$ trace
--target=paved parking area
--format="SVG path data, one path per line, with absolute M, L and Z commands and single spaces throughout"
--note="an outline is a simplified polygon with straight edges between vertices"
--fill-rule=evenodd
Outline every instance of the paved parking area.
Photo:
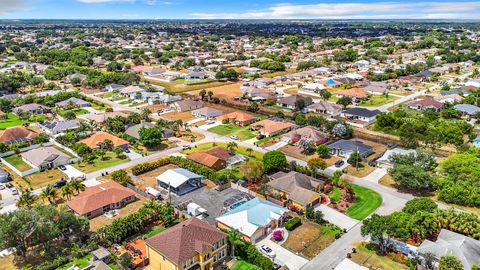
M 10 190 L 11 189 L 6 188 L 2 190 L 0 190 L 0 193 L 2 198 L 0 202 L 1 210 L 0 208 L 0 213 L 5 213 L 16 210 L 17 209 L 16 204 L 17 200 L 18 202 L 19 195 L 13 195 Z
M 349 230 L 359 222 L 359 221 L 356 220 L 351 218 L 346 215 L 331 208 L 325 205 L 320 205 L 316 207 L 315 206 L 315 210 L 318 210 L 324 213 L 324 219 L 328 221 L 333 224 L 334 224 L 343 229 Z
M 130 149 L 129 148 L 130 153 L 128 153 L 124 152 L 124 153 L 130 160 L 134 160 L 142 157 L 142 155 Z
M 85 173 L 84 173 L 70 165 L 65 165 L 66 169 L 66 170 L 61 172 L 65 173 L 68 177 L 68 178 L 72 180 L 78 177 L 84 177 L 85 175 Z
M 222 124 L 220 121 L 216 121 L 215 123 L 209 124 L 205 124 L 198 127 L 199 129 L 203 130 L 207 130 L 211 128 Z
M 205 187 L 201 188 L 186 194 L 182 196 L 172 196 L 172 203 L 176 206 L 181 210 L 185 209 L 189 202 L 193 202 L 197 204 L 201 207 L 207 210 L 208 216 L 204 219 L 211 224 L 215 224 L 215 218 L 220 216 L 226 212 L 224 202 L 230 199 L 235 198 L 239 198 L 245 196 L 251 196 L 238 190 L 232 189 L 227 189 L 222 191 L 218 191 Z
M 258 248 L 262 245 L 265 245 L 269 247 L 274 251 L 276 255 L 274 259 L 274 262 L 282 266 L 286 265 L 290 270 L 298 270 L 309 261 L 302 257 L 297 255 L 271 240 L 268 236 L 262 240 L 255 244 Z

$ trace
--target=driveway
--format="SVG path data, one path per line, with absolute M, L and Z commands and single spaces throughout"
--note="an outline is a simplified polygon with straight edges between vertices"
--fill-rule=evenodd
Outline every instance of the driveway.
M 289 143 L 282 141 L 280 141 L 270 146 L 265 148 L 268 151 L 278 150 L 280 148 L 287 145 Z
M 360 222 L 356 220 L 351 218 L 346 215 L 327 206 L 321 204 L 314 209 L 320 211 L 324 214 L 324 219 L 328 221 L 333 224 L 334 224 L 343 229 L 349 230 L 356 225 L 356 224 Z
M 2 190 L 0 190 L 0 193 L 2 198 L 1 202 L 1 206 L 0 213 L 7 213 L 11 211 L 17 210 L 16 203 L 18 201 L 19 195 L 12 195 L 10 189 L 6 188 Z
M 203 130 L 207 130 L 211 128 L 222 124 L 220 121 L 217 121 L 211 124 L 205 124 L 198 127 L 199 129 Z
M 70 165 L 65 165 L 66 169 L 65 171 L 61 171 L 66 174 L 70 180 L 72 180 L 78 177 L 84 177 L 85 175 L 85 173 L 84 173 Z
M 261 245 L 265 245 L 269 247 L 274 251 L 276 255 L 274 259 L 274 262 L 282 266 L 286 265 L 290 270 L 298 270 L 304 266 L 308 261 L 308 260 L 295 254 L 278 244 L 274 242 L 267 237 L 255 244 L 259 249 Z
M 128 153 L 124 152 L 124 153 L 130 160 L 134 160 L 142 157 L 142 155 L 130 149 L 129 148 L 130 152 L 131 153 Z
M 377 168 L 368 175 L 362 178 L 365 180 L 368 181 L 375 183 L 378 183 L 381 178 L 387 174 L 387 169 L 385 168 Z

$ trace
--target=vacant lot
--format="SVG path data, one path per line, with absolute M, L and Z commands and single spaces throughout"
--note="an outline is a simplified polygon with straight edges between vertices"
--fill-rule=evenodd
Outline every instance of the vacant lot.
M 90 229 L 91 231 L 95 231 L 102 227 L 103 227 L 110 224 L 116 219 L 127 216 L 129 214 L 137 212 L 143 205 L 146 201 L 147 200 L 142 198 L 138 196 L 137 195 L 138 200 L 127 205 L 119 210 L 119 214 L 117 216 L 110 218 L 105 217 L 107 216 L 102 215 L 94 218 L 90 220 Z
M 358 220 L 362 220 L 372 213 L 382 204 L 382 197 L 376 192 L 367 188 L 357 185 L 353 185 L 352 188 L 355 194 L 355 200 L 351 207 L 348 208 L 346 214 L 351 217 Z
M 189 150 L 182 151 L 183 154 L 191 154 L 189 153 L 204 151 L 209 150 L 216 146 L 224 148 L 226 148 L 227 144 L 227 143 L 222 142 L 220 143 L 210 143 L 206 143 L 198 145 Z M 253 151 L 250 154 L 244 146 L 238 146 L 235 150 L 234 152 L 240 154 L 250 157 L 252 159 L 256 160 L 260 160 L 263 158 L 263 154 L 259 152 Z
M 315 152 L 308 154 L 303 153 L 303 151 L 302 147 L 295 145 L 286 145 L 282 147 L 279 150 L 283 152 L 287 155 L 302 160 L 307 161 L 313 158 L 317 158 L 319 156 Z
M 240 87 L 241 83 L 239 82 L 237 83 L 229 84 L 205 89 L 205 91 L 212 91 L 214 97 L 217 97 L 221 99 L 225 99 L 230 101 L 234 99 L 234 97 L 238 96 L 242 96 L 242 94 L 240 90 Z M 199 96 L 200 91 L 196 91 L 188 93 L 195 96 Z
M 61 110 L 57 113 L 60 114 L 62 116 L 63 116 L 67 113 L 69 112 L 73 112 L 76 115 L 81 115 L 89 113 L 89 111 L 85 109 L 81 108 L 76 108 L 78 109 L 65 110 Z
M 335 233 L 332 233 L 328 230 L 322 230 L 322 226 L 312 222 L 302 219 L 303 224 L 294 230 L 290 232 L 288 238 L 283 245 L 285 247 L 295 253 L 300 253 L 304 256 L 311 259 L 328 246 L 335 241 Z
M 392 102 L 398 99 L 399 98 L 394 96 L 388 95 L 390 96 L 380 95 L 373 95 L 368 99 L 370 100 L 360 102 L 358 105 L 364 107 L 376 107 L 381 106 L 388 103 Z
M 22 120 L 16 115 L 10 112 L 6 114 L 6 119 L 4 119 L 0 120 L 0 129 L 4 129 L 15 126 L 24 125 L 22 124 L 29 122 L 26 120 Z
M 347 170 L 347 174 L 357 177 L 361 178 L 366 176 L 373 172 L 375 168 L 368 165 L 367 163 L 363 162 L 362 162 L 360 167 L 358 168 L 356 168 L 350 165 L 348 165 Z
M 75 164 L 73 166 L 81 171 L 85 173 L 89 173 L 102 169 L 118 165 L 119 164 L 129 161 L 129 159 L 128 158 L 122 159 L 117 158 L 115 153 L 111 152 L 107 152 L 104 158 L 102 159 L 98 156 L 94 161 L 93 159 L 93 163 L 87 163 L 83 162 Z
M 181 120 L 185 123 L 196 118 L 192 115 L 191 111 L 183 112 L 172 111 L 161 115 L 162 118 L 172 121 Z
M 379 256 L 374 248 L 370 245 L 362 244 L 357 247 L 356 246 L 357 252 L 352 254 L 351 260 L 357 263 L 370 269 L 380 269 L 382 270 L 399 269 L 397 270 L 410 269 L 405 265 L 407 261 L 405 256 L 393 253 L 388 254 L 385 256 Z
M 208 131 L 221 135 L 226 136 L 230 136 L 234 135 L 238 136 L 238 139 L 242 141 L 251 139 L 255 137 L 257 135 L 251 131 L 249 126 L 244 127 L 235 125 L 236 124 L 225 124 L 223 125 L 219 125 L 208 129 Z
M 156 177 L 169 169 L 177 168 L 178 167 L 172 164 L 168 164 L 170 165 L 163 166 L 156 169 L 152 171 L 136 176 L 133 177 L 133 179 L 135 186 L 142 190 L 146 188 L 147 187 L 156 187 L 158 184 L 158 180 L 157 182 Z
M 4 158 L 4 160 L 13 166 L 17 169 L 22 172 L 31 169 L 32 167 L 26 163 L 23 159 L 21 155 L 14 154 L 14 155 L 9 156 Z
M 31 187 L 35 189 L 47 186 L 47 185 L 52 184 L 62 179 L 63 178 L 69 178 L 63 172 L 57 169 L 52 169 L 54 170 L 47 170 L 42 172 L 38 172 L 24 177 L 26 181 L 30 183 Z

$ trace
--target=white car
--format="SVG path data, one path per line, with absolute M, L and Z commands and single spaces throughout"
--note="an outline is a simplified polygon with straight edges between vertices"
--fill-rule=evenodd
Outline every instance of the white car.
M 17 189 L 13 187 L 13 188 L 10 189 L 10 190 L 13 196 L 14 195 L 18 195 L 18 190 Z
M 4 190 L 5 189 L 5 185 L 4 184 L 0 184 L 0 190 Z
M 182 150 L 187 150 L 191 149 L 191 146 L 187 144 L 186 145 L 182 145 Z
M 265 255 L 272 258 L 276 256 L 275 252 L 269 247 L 265 245 L 261 245 L 260 247 L 260 251 Z
M 237 135 L 233 135 L 229 137 L 233 140 L 238 140 L 238 136 Z

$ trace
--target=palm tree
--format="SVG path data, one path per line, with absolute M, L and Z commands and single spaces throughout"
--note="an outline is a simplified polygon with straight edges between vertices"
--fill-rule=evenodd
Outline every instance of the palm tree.
M 233 259 L 235 256 L 235 242 L 240 241 L 242 237 L 239 232 L 235 229 L 233 229 L 227 233 L 227 237 L 229 244 L 230 242 L 231 248 L 231 253 Z
M 69 183 L 68 183 L 61 188 L 62 194 L 62 196 L 68 200 L 70 200 L 72 195 L 73 195 L 73 191 L 74 191 L 71 184 Z
M 253 151 L 253 149 L 251 148 L 247 148 L 245 151 L 247 152 L 248 156 L 251 156 Z
M 230 152 L 234 153 L 235 150 L 238 146 L 239 145 L 235 142 L 230 142 L 226 145 L 228 146 L 226 147 Z
M 151 113 L 152 113 L 150 109 L 146 108 L 144 108 L 141 113 L 141 118 L 146 121 L 149 121 L 150 117 L 149 117 Z
M 78 195 L 81 191 L 85 190 L 85 186 L 83 182 L 81 180 L 77 179 L 76 179 L 71 182 L 70 183 L 72 187 L 73 190 L 77 192 Z
M 21 194 L 17 203 L 18 208 L 19 207 L 31 207 L 35 201 L 36 199 L 36 197 L 30 190 L 26 189 L 28 190 L 21 190 Z
M 54 204 L 56 200 L 58 193 L 57 195 L 57 191 L 53 185 L 48 185 L 42 192 L 40 195 L 40 196 L 42 199 L 46 199 L 48 200 L 50 204 Z

